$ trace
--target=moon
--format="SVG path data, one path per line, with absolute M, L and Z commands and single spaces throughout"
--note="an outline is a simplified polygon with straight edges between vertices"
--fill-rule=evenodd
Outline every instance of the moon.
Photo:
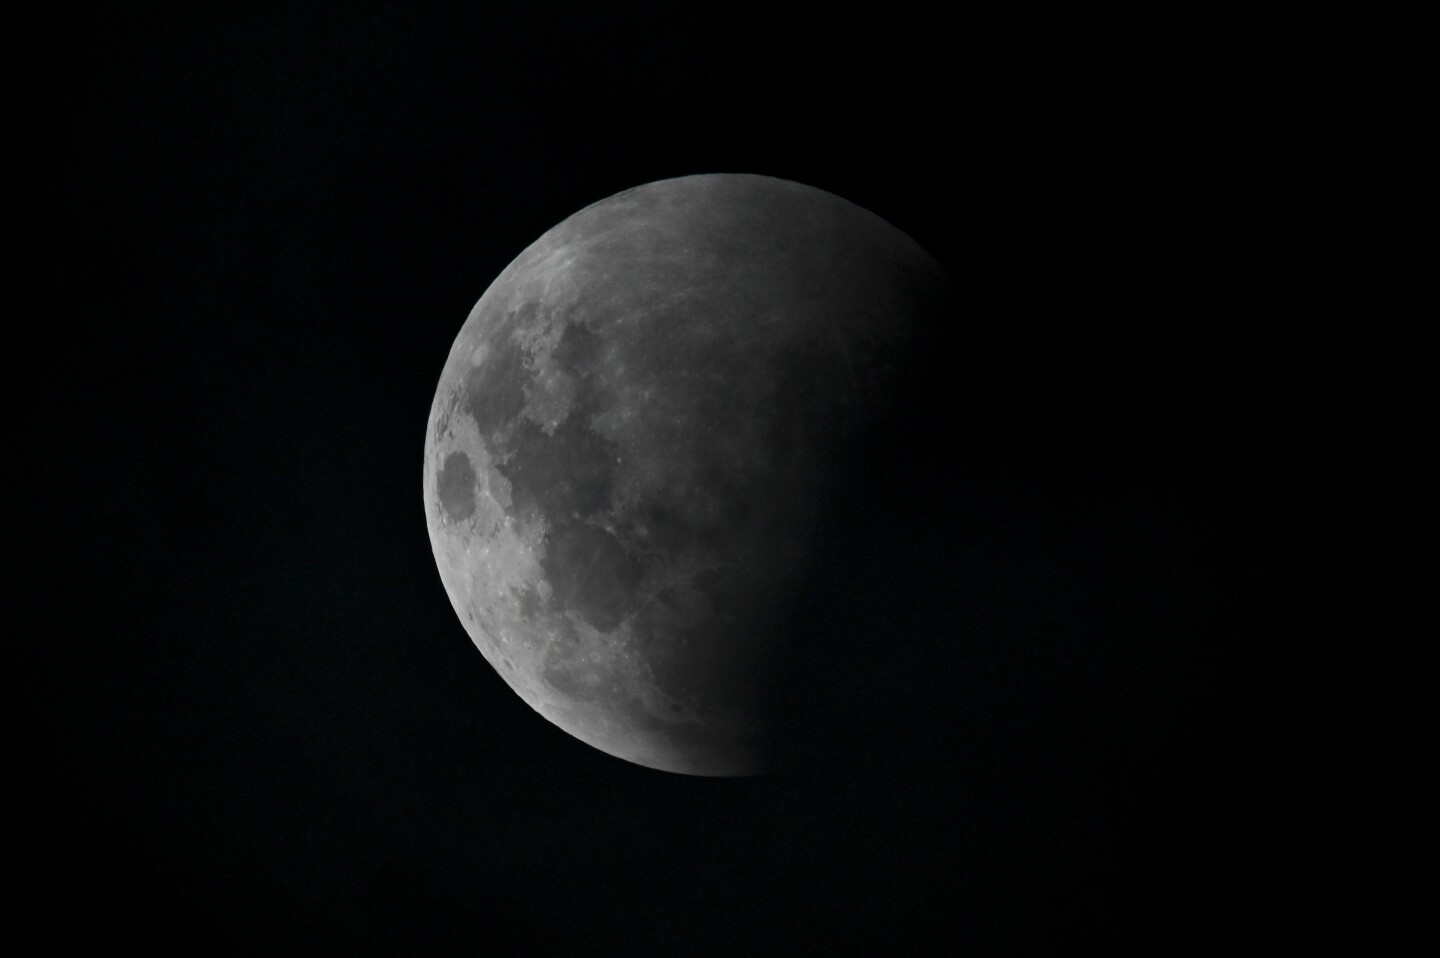
M 919 332 L 939 319 L 950 281 L 924 249 L 881 218 L 827 191 L 758 175 L 714 174 L 663 180 L 619 193 L 575 213 L 528 246 L 489 286 L 460 329 L 443 368 L 428 420 L 424 457 L 424 504 L 430 539 L 443 587 L 474 645 L 521 699 L 559 728 L 609 755 L 656 769 L 707 777 L 757 774 L 767 767 L 768 707 L 782 690 L 795 627 L 790 601 L 817 559 L 816 522 L 844 479 L 847 455 L 890 407 Z

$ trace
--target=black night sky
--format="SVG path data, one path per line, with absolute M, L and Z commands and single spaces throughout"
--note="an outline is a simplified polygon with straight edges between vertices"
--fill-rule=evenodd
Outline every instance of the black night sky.
M 1262 27 L 908 13 L 888 3 L 854 16 L 788 17 L 774 4 L 432 4 L 131 6 L 25 26 L 19 151 L 38 173 L 19 190 L 41 213 L 18 265 L 37 284 L 34 346 L 15 352 L 42 486 L 24 599 L 41 598 L 21 789 L 22 917 L 58 948 L 93 941 L 221 954 L 794 954 L 1160 954 L 1373 939 L 1403 911 L 1385 877 L 1403 830 L 1389 811 L 1401 756 L 1397 675 L 1413 593 L 1415 350 L 1380 331 L 1386 305 L 1336 262 L 1340 125 L 1366 112 Z M 515 254 L 573 211 L 632 185 L 700 172 L 752 172 L 792 179 L 842 195 L 908 232 L 954 274 L 962 304 L 911 398 L 915 412 L 874 450 L 870 504 L 828 527 L 829 569 L 810 597 L 812 654 L 788 685 L 780 768 L 764 779 L 695 780 L 628 765 L 570 739 L 515 697 L 469 642 L 438 580 L 421 509 L 421 457 L 429 405 L 450 344 L 474 302 Z

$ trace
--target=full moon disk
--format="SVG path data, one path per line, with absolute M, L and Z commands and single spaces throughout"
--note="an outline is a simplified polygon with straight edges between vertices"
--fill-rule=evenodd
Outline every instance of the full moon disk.
M 697 775 L 745 775 L 764 768 L 767 707 L 781 680 L 777 663 L 795 625 L 786 600 L 803 584 L 816 552 L 815 526 L 852 450 L 892 397 L 919 329 L 936 322 L 949 285 L 937 263 L 897 228 L 837 196 L 789 181 L 750 175 L 701 175 L 661 181 L 620 193 L 571 215 L 522 252 L 486 290 L 454 340 L 434 398 L 425 441 L 424 502 L 430 537 L 444 588 L 474 644 L 518 695 L 562 730 L 614 756 L 658 769 Z

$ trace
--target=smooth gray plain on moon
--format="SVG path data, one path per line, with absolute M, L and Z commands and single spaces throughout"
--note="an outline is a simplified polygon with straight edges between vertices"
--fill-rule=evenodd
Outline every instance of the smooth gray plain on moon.
M 874 421 L 894 390 L 899 360 L 949 289 L 943 271 L 918 245 L 882 219 L 832 194 L 783 179 L 719 173 L 660 181 L 620 193 L 571 215 L 522 252 L 487 289 L 460 330 L 440 377 L 425 440 L 424 499 L 430 537 L 445 590 L 474 644 L 518 695 L 558 727 L 609 754 L 653 768 L 698 775 L 753 775 L 766 765 L 766 704 L 783 678 L 776 664 L 787 644 L 786 597 L 802 583 L 815 549 L 814 527 L 832 481 L 844 468 L 843 443 Z

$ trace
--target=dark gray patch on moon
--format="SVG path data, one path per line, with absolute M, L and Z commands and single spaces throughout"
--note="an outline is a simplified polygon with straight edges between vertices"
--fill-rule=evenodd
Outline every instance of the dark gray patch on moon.
M 584 525 L 564 525 L 553 531 L 547 543 L 547 554 L 542 563 L 553 589 L 552 600 L 560 609 L 573 611 L 600 631 L 608 631 L 618 626 L 633 602 L 641 577 L 641 566 L 615 536 L 602 529 Z
M 520 613 L 523 618 L 532 620 L 544 609 L 546 604 L 534 588 L 527 587 L 516 591 L 517 599 Z
M 523 384 L 525 378 L 524 355 L 520 347 L 507 338 L 491 345 L 492 353 L 484 363 L 471 369 L 467 375 L 463 393 L 466 411 L 472 416 L 482 438 L 493 436 L 514 419 L 524 407 L 525 399 Z
M 593 683 L 587 682 L 580 663 L 572 656 L 557 654 L 552 654 L 545 664 L 541 674 L 549 686 L 574 700 L 583 701 L 592 700 L 596 697 Z
M 524 422 L 518 428 L 509 448 L 514 449 L 498 469 L 510 481 L 515 504 L 522 510 L 533 508 L 551 524 L 566 523 L 604 508 L 609 501 L 615 452 L 609 443 L 590 429 L 582 416 L 571 415 L 549 436 L 535 423 Z
M 438 478 L 437 493 L 442 508 L 453 521 L 463 521 L 473 515 L 476 507 L 474 494 L 475 490 L 476 474 L 466 453 L 455 451 L 447 457 Z
M 596 367 L 600 351 L 600 339 L 583 321 L 567 324 L 552 352 L 552 358 L 562 369 L 582 377 L 589 377 Z

